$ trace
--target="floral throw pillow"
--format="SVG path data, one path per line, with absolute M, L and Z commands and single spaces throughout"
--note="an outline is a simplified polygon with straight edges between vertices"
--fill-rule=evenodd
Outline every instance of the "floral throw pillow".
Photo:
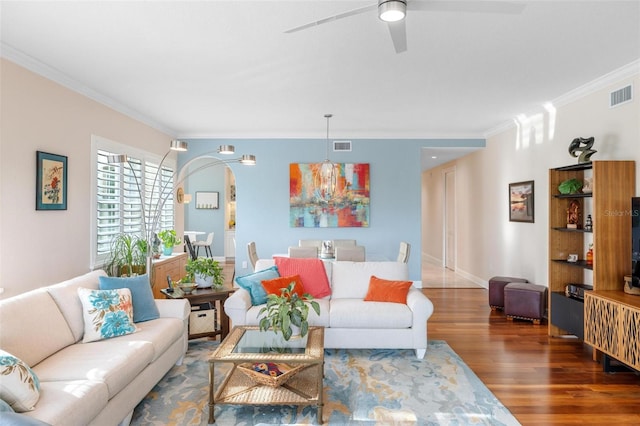
M 78 293 L 83 307 L 84 329 L 83 343 L 86 343 L 133 333 L 137 330 L 133 321 L 133 309 L 131 291 L 127 288 L 108 290 L 96 290 L 84 288 L 78 288 Z
M 5 351 L 0 350 L 0 398 L 6 402 L 16 412 L 32 411 L 40 396 L 40 384 L 37 377 L 30 367 L 18 358 Z

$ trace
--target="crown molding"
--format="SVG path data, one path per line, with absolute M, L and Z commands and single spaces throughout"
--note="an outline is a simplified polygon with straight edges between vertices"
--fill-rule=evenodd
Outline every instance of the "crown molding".
M 25 53 L 5 43 L 0 41 L 0 56 L 50 80 L 106 106 L 131 118 L 141 122 L 157 130 L 167 134 L 173 137 L 177 132 L 139 112 L 128 107 L 109 97 L 86 86 L 57 69 L 52 67 Z
M 586 84 L 572 90 L 550 101 L 555 108 L 560 107 L 576 101 L 586 96 L 594 93 L 616 83 L 632 78 L 640 74 L 640 58 L 624 66 L 610 72 Z M 488 138 L 496 135 L 515 127 L 515 116 L 513 119 L 490 129 L 485 132 L 484 137 Z M 543 109 L 542 104 L 539 109 Z

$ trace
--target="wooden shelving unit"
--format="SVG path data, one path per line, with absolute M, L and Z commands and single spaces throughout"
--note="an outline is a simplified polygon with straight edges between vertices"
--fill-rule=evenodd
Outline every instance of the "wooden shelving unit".
M 584 303 L 571 299 L 564 303 L 557 303 L 560 297 L 564 297 L 565 286 L 570 283 L 585 283 L 585 270 L 591 270 L 594 292 L 605 290 L 623 292 L 623 277 L 630 272 L 631 232 L 630 218 L 623 213 L 629 211 L 631 198 L 635 195 L 635 161 L 593 161 L 592 163 L 572 165 L 549 170 L 549 318 L 549 335 L 554 336 L 572 334 L 582 337 L 583 333 Z M 591 214 L 594 223 L 592 231 L 566 228 L 566 210 L 571 199 L 580 199 L 583 208 L 582 215 L 583 222 L 587 214 Z M 590 171 L 593 181 L 592 192 L 567 195 L 559 194 L 558 187 L 563 181 L 573 178 L 584 181 L 585 173 Z M 585 237 L 590 237 L 594 245 L 593 265 L 589 265 L 583 260 L 586 252 Z M 567 262 L 567 256 L 572 253 L 578 254 L 580 260 L 576 262 Z M 585 200 L 589 200 L 590 209 L 584 212 Z M 573 318 L 572 322 L 566 319 Z

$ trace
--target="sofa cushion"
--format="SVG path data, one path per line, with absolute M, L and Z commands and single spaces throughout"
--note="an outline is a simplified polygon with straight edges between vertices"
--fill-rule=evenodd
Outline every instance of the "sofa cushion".
M 4 426 L 51 426 L 50 424 L 28 416 L 27 415 L 13 412 L 0 412 L 0 424 Z
M 113 277 L 99 276 L 99 288 L 102 290 L 109 290 L 123 288 L 127 288 L 131 291 L 133 306 L 133 322 L 136 323 L 147 321 L 159 318 L 159 312 L 154 299 L 148 276 L 147 274 L 130 277 Z
M 273 266 L 244 276 L 238 277 L 235 280 L 238 285 L 246 290 L 250 293 L 251 299 L 253 305 L 260 305 L 266 303 L 267 298 L 267 294 L 262 285 L 262 281 L 277 278 L 280 276 L 277 267 Z
M 330 306 L 330 313 L 329 315 L 331 328 L 354 328 L 373 329 L 377 328 L 388 329 L 408 328 L 412 327 L 413 315 L 411 309 L 405 304 L 382 302 L 366 302 L 361 299 L 338 299 L 332 298 Z
M 137 331 L 133 322 L 133 314 L 131 292 L 128 288 L 109 290 L 98 290 L 78 288 L 78 294 L 83 307 L 83 313 L 85 326 L 84 331 L 83 343 L 129 334 Z
M 331 295 L 331 289 L 323 261 L 319 259 L 309 258 L 297 258 L 275 257 L 275 263 L 281 276 L 287 276 L 300 275 L 305 292 L 317 299 Z
M 14 296 L 0 301 L 0 347 L 4 350 L 21 359 L 28 365 L 32 366 L 59 350 L 75 342 L 74 337 L 68 324 L 57 305 L 47 291 L 41 288 Z
M 82 310 L 82 306 L 76 290 L 80 287 L 94 289 L 99 289 L 99 276 L 106 276 L 105 270 L 96 270 L 60 283 L 45 288 L 54 300 L 72 332 L 74 337 L 74 342 L 78 342 L 82 339 L 84 332 L 84 320 Z
M 110 399 L 127 386 L 139 374 L 147 367 L 154 357 L 154 347 L 150 342 L 126 340 L 119 338 L 104 340 L 88 343 L 76 343 L 51 356 L 33 368 L 40 379 L 41 383 L 59 381 L 89 380 L 106 383 L 109 398 Z
M 176 318 L 160 318 L 155 320 L 143 322 L 136 325 L 137 330 L 136 333 L 118 337 L 117 342 L 126 341 L 133 345 L 139 345 L 143 342 L 147 342 L 151 344 L 154 350 L 151 362 L 163 355 L 170 347 L 183 333 L 184 329 L 184 325 L 183 321 Z
M 388 261 L 372 262 L 335 262 L 333 266 L 332 295 L 332 299 L 339 298 L 351 298 L 363 300 L 368 291 L 370 278 L 373 275 L 380 278 L 390 280 L 408 280 L 408 265 L 404 263 Z
M 23 361 L 11 354 L 3 350 L 0 350 L 0 398 L 5 401 L 17 412 L 29 411 L 33 409 L 39 398 L 40 392 L 40 384 L 37 375 Z
M 366 301 L 401 303 L 406 304 L 408 292 L 412 285 L 412 281 L 398 281 L 381 279 L 375 276 L 371 276 L 368 291 L 364 299 Z
M 104 408 L 108 402 L 108 394 L 107 385 L 102 382 L 86 380 L 74 380 L 72 381 L 64 381 L 42 382 L 41 398 L 34 411 L 23 413 L 27 416 L 36 416 L 51 425 L 89 425 L 92 421 Z M 112 424 L 117 424 L 115 418 Z
M 276 278 L 268 280 L 263 280 L 262 285 L 268 295 L 274 295 L 281 296 L 283 288 L 287 288 L 292 282 L 295 283 L 293 289 L 292 294 L 296 294 L 301 298 L 305 292 L 301 279 L 299 275 L 295 275 L 293 276 L 289 276 Z

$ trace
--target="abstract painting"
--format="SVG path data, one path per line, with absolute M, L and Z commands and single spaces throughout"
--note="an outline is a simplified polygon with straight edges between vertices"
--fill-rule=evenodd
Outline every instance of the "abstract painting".
M 318 177 L 323 163 L 290 163 L 290 215 L 289 219 L 291 227 L 319 228 L 340 227 L 369 227 L 370 204 L 369 163 L 335 163 L 336 180 L 334 194 L 326 195 L 320 187 Z

